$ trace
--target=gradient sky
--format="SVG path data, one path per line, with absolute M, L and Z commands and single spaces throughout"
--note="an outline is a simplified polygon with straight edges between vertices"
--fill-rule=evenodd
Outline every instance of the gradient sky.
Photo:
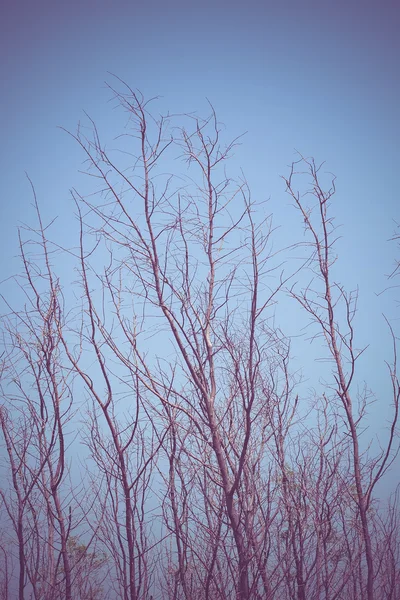
M 211 101 L 231 137 L 248 131 L 232 163 L 243 167 L 255 197 L 270 198 L 277 224 L 286 224 L 285 236 L 298 239 L 301 229 L 290 231 L 292 214 L 280 175 L 287 173 L 287 166 L 295 157 L 295 149 L 327 163 L 327 169 L 337 174 L 336 221 L 342 224 L 342 281 L 350 287 L 360 286 L 360 344 L 372 337 L 377 342 L 363 364 L 369 372 L 378 359 L 382 365 L 382 346 L 387 340 L 380 312 L 394 316 L 394 299 L 375 295 L 387 285 L 384 278 L 393 265 L 395 247 L 387 242 L 394 230 L 394 220 L 400 221 L 398 171 L 400 85 L 399 81 L 400 11 L 398 3 L 386 1 L 278 1 L 158 1 L 141 2 L 117 0 L 30 1 L 4 0 L 0 13 L 1 83 L 0 267 L 2 280 L 18 269 L 16 225 L 33 218 L 30 189 L 24 171 L 32 178 L 46 219 L 60 214 L 61 225 L 73 211 L 68 190 L 79 182 L 78 170 L 83 158 L 75 144 L 57 125 L 73 130 L 85 110 L 99 123 L 106 139 L 117 134 L 109 92 L 103 84 L 111 71 L 148 96 L 161 95 L 160 110 L 207 113 L 206 97 Z M 380 396 L 380 375 L 372 382 Z

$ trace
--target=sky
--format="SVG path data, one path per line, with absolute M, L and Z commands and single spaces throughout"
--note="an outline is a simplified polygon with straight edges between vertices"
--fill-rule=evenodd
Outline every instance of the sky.
M 1 53 L 0 140 L 0 280 L 5 280 L 18 269 L 17 226 L 33 220 L 31 191 L 25 173 L 32 179 L 46 220 L 58 216 L 59 236 L 66 236 L 73 209 L 69 190 L 80 183 L 83 155 L 60 126 L 73 131 L 86 112 L 98 123 L 105 138 L 116 136 L 116 117 L 105 82 L 112 79 L 109 73 L 116 74 L 148 97 L 160 95 L 160 111 L 207 113 L 209 99 L 231 138 L 247 131 L 232 162 L 234 168 L 242 167 L 255 197 L 267 198 L 286 239 L 297 239 L 301 230 L 292 230 L 294 216 L 280 175 L 285 175 L 297 151 L 326 162 L 326 169 L 338 176 L 335 212 L 343 237 L 339 242 L 342 282 L 351 289 L 359 285 L 361 297 L 359 323 L 360 343 L 376 340 L 363 366 L 367 372 L 379 360 L 383 370 L 382 348 L 387 339 L 381 312 L 395 317 L 393 297 L 375 295 L 387 285 L 384 275 L 392 270 L 396 247 L 387 242 L 400 218 L 398 177 L 400 84 L 398 68 L 400 44 L 400 9 L 396 2 L 342 1 L 212 1 L 129 2 L 124 0 L 3 1 L 0 11 L 0 49 Z M 379 396 L 382 380 L 378 375 L 372 382 Z

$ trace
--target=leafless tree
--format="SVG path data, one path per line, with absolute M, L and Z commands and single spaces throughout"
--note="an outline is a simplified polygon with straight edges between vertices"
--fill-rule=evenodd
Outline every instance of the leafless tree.
M 385 507 L 376 502 L 374 490 L 395 459 L 399 394 L 395 332 L 387 321 L 393 342 L 393 358 L 387 361 L 395 411 L 382 452 L 377 456 L 361 445 L 360 432 L 367 415 L 368 396 L 355 397 L 356 363 L 361 353 L 355 349 L 354 328 L 357 295 L 349 294 L 332 279 L 334 228 L 329 206 L 336 187 L 323 191 L 319 168 L 308 158 L 293 164 L 286 186 L 305 224 L 310 252 L 298 270 L 300 279 L 313 270 L 313 282 L 303 288 L 292 285 L 293 275 L 273 246 L 274 227 L 266 204 L 253 199 L 243 175 L 235 181 L 227 172 L 230 157 L 240 138 L 226 144 L 213 107 L 206 119 L 191 115 L 158 118 L 140 93 L 118 80 L 118 89 L 110 88 L 117 103 L 126 112 L 127 122 L 118 152 L 104 145 L 94 121 L 71 135 L 82 149 L 95 189 L 91 195 L 72 193 L 78 224 L 77 243 L 64 251 L 75 267 L 73 311 L 56 274 L 56 258 L 62 249 L 53 241 L 37 207 L 38 227 L 30 230 L 28 243 L 35 241 L 36 256 L 29 253 L 27 243 L 21 239 L 25 308 L 9 310 L 4 320 L 3 397 L 0 411 L 8 481 L 0 496 L 14 533 L 10 540 L 18 550 L 19 600 L 27 598 L 28 583 L 36 600 L 70 599 L 173 600 L 322 600 L 375 600 L 382 589 L 387 600 L 398 595 L 399 519 L 397 496 Z M 317 325 L 331 358 L 332 379 L 311 398 L 291 366 L 291 342 L 276 323 L 275 303 L 295 299 Z M 79 425 L 83 454 L 83 483 L 75 484 L 70 470 L 72 430 Z M 295 182 L 304 166 L 312 184 L 305 197 L 296 190 Z M 12 565 L 5 550 L 3 554 L 4 598 L 8 598 Z M 179 177 L 165 172 L 163 166 L 181 162 Z
M 78 486 L 70 482 L 67 452 L 69 444 L 75 439 L 70 423 L 73 416 L 73 375 L 65 360 L 61 341 L 64 322 L 63 299 L 58 280 L 54 275 L 44 228 L 35 198 L 38 223 L 38 230 L 29 229 L 30 238 L 26 241 L 20 236 L 21 258 L 24 270 L 23 275 L 18 279 L 19 289 L 25 300 L 23 310 L 17 310 L 8 305 L 8 314 L 3 319 L 3 339 L 2 404 L 0 408 L 0 422 L 9 476 L 0 493 L 9 522 L 14 530 L 17 539 L 19 576 L 18 597 L 23 600 L 28 594 L 36 599 L 43 598 L 50 600 L 62 596 L 69 600 L 76 596 L 73 568 L 70 560 L 69 545 L 72 533 L 80 526 L 85 517 L 79 498 Z
M 113 324 L 105 325 L 100 309 L 96 309 L 88 282 L 89 270 L 85 254 L 81 252 L 81 271 L 89 321 L 88 337 L 95 351 L 108 390 L 102 411 L 111 406 L 112 387 L 106 374 L 105 359 L 96 335 L 148 396 L 148 411 L 153 411 L 153 424 L 175 409 L 187 428 L 186 445 L 199 444 L 203 451 L 194 457 L 205 469 L 210 482 L 215 482 L 222 494 L 228 529 L 233 545 L 229 557 L 238 574 L 237 589 L 240 598 L 248 598 L 255 583 L 250 574 L 253 519 L 248 519 L 253 509 L 248 492 L 254 481 L 248 481 L 262 457 L 252 453 L 255 448 L 255 434 L 263 444 L 270 420 L 269 371 L 281 369 L 281 357 L 273 348 L 281 343 L 276 330 L 271 330 L 266 314 L 283 282 L 281 274 L 272 288 L 260 281 L 261 275 L 267 276 L 278 267 L 271 255 L 270 243 L 271 221 L 268 215 L 256 224 L 253 217 L 256 208 L 245 181 L 233 186 L 222 168 L 236 142 L 221 146 L 219 128 L 214 111 L 207 120 L 192 117 L 189 128 L 174 130 L 174 137 L 168 137 L 165 119 L 153 120 L 147 114 L 148 105 L 140 95 L 129 89 L 123 94 L 115 93 L 123 107 L 128 111 L 133 139 L 138 141 L 139 152 L 130 170 L 122 170 L 102 146 L 95 125 L 91 140 L 79 130 L 76 139 L 85 152 L 92 172 L 102 183 L 103 203 L 75 196 L 86 212 L 81 218 L 95 234 L 100 248 L 109 253 L 109 264 L 99 278 L 113 308 Z M 163 184 L 156 182 L 158 161 L 171 145 L 177 149 L 196 177 L 191 191 L 186 185 L 174 190 L 171 177 L 166 176 Z M 152 319 L 163 322 L 157 334 L 164 344 L 173 348 L 174 358 L 169 363 L 157 356 L 145 356 L 146 345 L 141 343 Z M 177 545 L 179 583 L 186 598 L 180 539 L 174 496 L 175 491 L 170 489 L 171 510 L 175 513 L 175 538 Z M 182 451 L 173 447 L 168 455 L 170 462 Z M 94 393 L 92 379 L 83 375 L 88 388 Z M 78 360 L 70 356 L 74 369 L 79 370 Z M 169 483 L 174 481 L 176 468 L 173 464 Z M 264 583 L 268 588 L 268 579 L 264 572 Z
M 336 259 L 334 252 L 335 234 L 334 220 L 330 213 L 331 200 L 335 193 L 335 179 L 328 190 L 324 190 L 320 182 L 320 168 L 313 159 L 301 158 L 298 162 L 292 164 L 291 172 L 286 181 L 287 189 L 302 217 L 306 231 L 309 235 L 309 245 L 311 249 L 310 266 L 314 276 L 311 282 L 305 289 L 298 292 L 294 287 L 290 292 L 317 325 L 328 349 L 332 363 L 333 384 L 331 388 L 334 394 L 333 402 L 338 399 L 343 411 L 352 445 L 352 468 L 357 496 L 357 505 L 361 522 L 367 568 L 366 593 L 368 600 L 374 600 L 374 573 L 373 546 L 368 515 L 368 511 L 371 506 L 374 489 L 377 483 L 393 462 L 398 452 L 395 438 L 395 434 L 398 417 L 400 392 L 399 381 L 396 369 L 396 337 L 389 323 L 394 349 L 394 362 L 388 365 L 393 393 L 393 417 L 387 442 L 379 456 L 369 460 L 363 457 L 360 445 L 360 430 L 365 418 L 368 398 L 366 394 L 357 400 L 354 396 L 354 382 L 356 371 L 356 364 L 363 351 L 356 348 L 355 344 L 354 319 L 357 309 L 358 291 L 347 293 L 343 286 L 335 282 L 331 269 Z M 294 179 L 300 175 L 302 167 L 309 179 L 308 186 L 302 194 L 294 188 Z

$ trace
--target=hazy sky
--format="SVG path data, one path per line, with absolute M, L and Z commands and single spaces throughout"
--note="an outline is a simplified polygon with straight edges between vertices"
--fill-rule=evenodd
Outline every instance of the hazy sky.
M 327 163 L 327 169 L 337 174 L 337 222 L 342 223 L 343 279 L 348 286 L 361 285 L 360 337 L 379 336 L 383 326 L 380 316 L 381 307 L 376 298 L 393 263 L 394 247 L 386 242 L 394 230 L 394 219 L 400 220 L 398 171 L 400 86 L 399 82 L 400 10 L 396 2 L 338 1 L 198 1 L 143 2 L 127 1 L 3 1 L 0 17 L 1 83 L 0 265 L 3 279 L 16 269 L 17 224 L 32 218 L 30 190 L 24 172 L 31 176 L 46 217 L 70 214 L 72 210 L 68 189 L 77 184 L 83 157 L 70 138 L 56 126 L 60 125 L 73 130 L 85 111 L 99 122 L 106 138 L 115 135 L 113 105 L 109 103 L 110 93 L 103 84 L 111 71 L 148 96 L 161 95 L 160 108 L 174 112 L 207 111 L 206 97 L 212 102 L 231 137 L 248 131 L 233 163 L 243 167 L 255 197 L 271 198 L 271 207 L 277 212 L 277 223 L 285 221 L 291 210 L 280 175 L 287 173 L 287 166 L 295 157 L 295 149 Z M 381 355 L 378 347 L 367 360 L 371 364 Z M 391 311 L 394 304 L 384 299 L 384 310 Z

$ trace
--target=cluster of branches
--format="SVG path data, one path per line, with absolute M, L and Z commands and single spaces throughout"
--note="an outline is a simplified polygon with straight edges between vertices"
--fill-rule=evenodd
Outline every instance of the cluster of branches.
M 88 136 L 82 128 L 73 136 L 83 151 L 97 190 L 90 197 L 73 192 L 80 232 L 78 248 L 63 252 L 76 267 L 75 304 L 70 289 L 63 289 L 54 264 L 60 249 L 50 241 L 35 198 L 38 226 L 21 239 L 23 309 L 9 306 L 2 321 L 3 341 L 0 414 L 2 449 L 0 599 L 41 599 L 202 600 L 312 600 L 394 600 L 400 597 L 400 518 L 397 493 L 384 505 L 376 500 L 376 487 L 395 459 L 400 386 L 396 366 L 396 337 L 388 321 L 394 351 L 387 363 L 391 394 L 379 401 L 392 405 L 392 419 L 385 439 L 376 453 L 361 437 L 367 424 L 369 394 L 358 390 L 354 321 L 357 297 L 334 281 L 335 229 L 331 214 L 334 180 L 325 190 L 316 162 L 301 157 L 286 180 L 287 191 L 305 226 L 306 252 L 298 279 L 312 275 L 305 285 L 293 285 L 272 248 L 272 218 L 251 197 L 246 181 L 233 182 L 224 169 L 237 140 L 224 146 L 214 111 L 208 119 L 184 116 L 185 127 L 175 128 L 173 119 L 152 116 L 144 97 L 127 87 L 113 94 L 129 116 L 121 155 L 104 148 L 94 122 Z M 309 316 L 330 368 L 312 401 L 291 369 L 291 343 L 274 321 L 274 306 L 281 298 Z M 169 153 L 186 163 L 187 171 L 179 180 L 160 170 Z

